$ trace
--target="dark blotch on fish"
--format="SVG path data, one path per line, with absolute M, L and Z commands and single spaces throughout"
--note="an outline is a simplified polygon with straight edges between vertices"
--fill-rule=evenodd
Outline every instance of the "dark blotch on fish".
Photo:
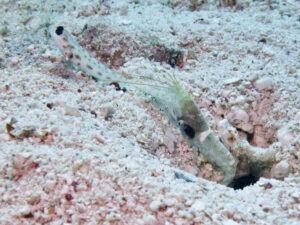
M 110 85 L 112 85 L 116 88 L 114 89 L 118 91 L 123 90 L 121 91 L 126 92 L 126 88 L 122 88 L 121 90 L 121 88 L 119 84 L 120 83 L 115 82 L 111 82 Z
M 91 70 L 93 70 L 93 67 L 91 65 L 87 65 L 87 68 Z

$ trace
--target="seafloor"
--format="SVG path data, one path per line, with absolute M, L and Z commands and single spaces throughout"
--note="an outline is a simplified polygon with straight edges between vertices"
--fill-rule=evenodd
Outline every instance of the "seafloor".
M 211 224 L 277 224 L 288 225 L 299 224 L 300 218 L 300 17 L 300 0 L 235 0 L 199 0 L 121 0 L 117 1 L 41 0 L 24 1 L 0 0 L 0 225 L 21 224 L 128 224 L 132 225 Z M 196 157 L 178 130 L 151 101 L 151 97 L 131 89 L 118 91 L 117 85 L 101 85 L 82 72 L 75 69 L 66 61 L 51 37 L 56 26 L 64 26 L 80 44 L 102 63 L 126 77 L 137 77 L 173 73 L 195 100 L 212 129 L 235 157 L 237 168 L 236 178 L 230 188 L 217 183 L 222 180 L 222 173 L 202 156 Z M 243 149 L 237 140 L 244 140 L 248 147 Z M 158 87 L 150 86 L 154 94 Z M 126 88 L 126 84 L 121 84 L 121 88 Z

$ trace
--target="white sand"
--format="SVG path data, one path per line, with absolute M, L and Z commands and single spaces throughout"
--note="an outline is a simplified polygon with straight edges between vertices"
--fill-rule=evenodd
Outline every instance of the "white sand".
M 146 0 L 142 1 L 73 1 L 20 1 L 0 0 L 0 163 L 0 224 L 189 224 L 299 224 L 300 218 L 300 64 L 300 2 L 296 0 L 280 1 L 240 1 L 237 7 L 216 7 L 212 0 L 192 12 L 187 1 Z M 48 28 L 53 29 L 62 24 L 86 47 L 92 47 L 92 42 L 85 39 L 84 26 L 101 30 L 93 41 L 103 45 L 111 55 L 116 57 L 113 63 L 110 57 L 106 62 L 118 72 L 132 75 L 158 73 L 165 70 L 173 71 L 199 104 L 212 129 L 218 133 L 217 124 L 224 117 L 230 120 L 238 128 L 245 131 L 237 134 L 242 136 L 251 129 L 256 133 L 250 143 L 267 150 L 271 146 L 276 152 L 274 165 L 264 171 L 258 182 L 241 190 L 236 190 L 216 183 L 221 174 L 202 158 L 197 159 L 199 167 L 195 166 L 192 151 L 180 134 L 154 106 L 140 93 L 132 91 L 117 91 L 111 86 L 104 87 L 85 76 L 67 69 L 62 62 L 61 54 L 49 36 Z M 186 52 L 183 69 L 171 68 L 168 64 L 151 61 L 146 58 L 157 43 Z M 239 174 L 247 173 L 250 167 L 239 165 Z M 105 62 L 103 54 L 92 52 Z M 234 153 L 240 163 L 241 153 Z M 238 108 L 235 118 L 231 112 Z M 224 138 L 225 133 L 219 132 L 220 138 Z M 176 178 L 175 172 L 185 178 Z M 120 49 L 125 52 L 119 56 Z M 113 111 L 110 119 L 109 111 Z

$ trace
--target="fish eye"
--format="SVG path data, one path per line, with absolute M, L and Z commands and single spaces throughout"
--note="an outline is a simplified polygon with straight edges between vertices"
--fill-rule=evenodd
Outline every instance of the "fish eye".
M 188 137 L 192 139 L 193 138 L 195 137 L 195 130 L 189 125 L 184 123 L 182 126 L 182 128 L 184 132 Z

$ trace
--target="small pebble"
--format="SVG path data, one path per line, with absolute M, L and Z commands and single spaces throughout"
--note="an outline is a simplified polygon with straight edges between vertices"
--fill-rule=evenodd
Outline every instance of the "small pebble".
M 105 143 L 105 139 L 102 135 L 98 134 L 97 135 L 96 133 L 95 138 L 99 143 L 104 144 Z
M 16 57 L 12 57 L 11 60 L 11 66 L 17 66 L 18 65 L 20 60 L 19 57 L 15 56 Z
M 80 110 L 78 110 L 75 108 L 67 106 L 64 106 L 64 114 L 67 115 L 71 116 L 80 117 L 81 115 L 79 111 Z
M 294 141 L 294 137 L 292 133 L 289 129 L 289 126 L 287 125 L 281 128 L 277 131 L 277 138 L 280 143 L 284 146 L 286 146 L 290 144 Z
M 155 212 L 159 210 L 162 206 L 162 202 L 157 200 L 155 200 L 151 202 L 149 208 L 150 206 L 151 211 Z
M 250 117 L 246 111 L 238 107 L 232 107 L 231 111 L 230 111 L 226 117 L 234 126 L 235 127 L 241 129 L 246 132 L 251 133 L 253 132 L 253 127 L 249 122 Z
M 273 178 L 280 179 L 284 179 L 282 178 L 287 177 L 290 171 L 290 169 L 291 169 L 289 164 L 287 160 L 282 160 L 282 161 L 275 165 L 271 170 L 271 175 Z
M 236 77 L 234 78 L 226 79 L 224 82 L 225 85 L 233 84 L 237 84 L 241 83 L 242 80 L 240 78 Z
M 68 193 L 69 194 L 65 194 L 65 198 L 67 201 L 71 201 L 73 198 L 73 196 L 72 195 Z
M 157 220 L 153 215 L 144 215 L 143 218 L 143 220 L 145 224 L 157 224 L 158 221 Z
M 272 82 L 271 78 L 267 77 L 265 77 L 258 79 L 254 84 L 255 88 L 259 91 L 268 90 L 272 90 L 274 85 L 273 80 Z
M 103 107 L 100 112 L 100 113 L 104 118 L 105 120 L 109 120 L 113 118 L 113 114 L 115 113 L 115 109 L 114 111 L 113 107 Z

